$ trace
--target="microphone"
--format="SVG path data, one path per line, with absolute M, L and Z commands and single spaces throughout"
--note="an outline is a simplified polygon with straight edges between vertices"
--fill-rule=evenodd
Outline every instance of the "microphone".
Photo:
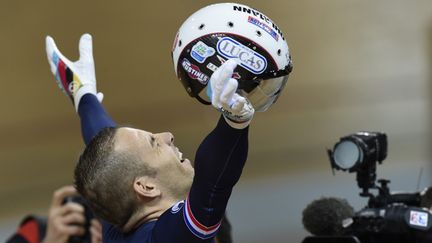
M 354 217 L 354 210 L 352 206 L 344 199 L 331 197 L 323 197 L 319 199 L 312 201 L 303 211 L 303 216 L 302 221 L 305 229 L 313 235 L 320 236 L 333 236 L 342 235 L 344 229 L 343 224 L 343 220 Z

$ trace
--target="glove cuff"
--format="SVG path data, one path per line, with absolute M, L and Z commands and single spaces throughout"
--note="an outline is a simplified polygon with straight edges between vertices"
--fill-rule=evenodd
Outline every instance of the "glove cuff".
M 235 129 L 243 129 L 247 127 L 250 123 L 252 119 L 252 117 L 249 119 L 245 121 L 240 122 L 236 121 L 233 120 L 224 115 L 223 116 L 228 125 Z
M 74 104 L 76 112 L 78 112 L 79 103 L 82 97 L 86 94 L 92 94 L 98 97 L 97 94 L 95 85 L 88 84 L 81 86 L 76 92 L 75 91 L 73 96 L 74 98 Z M 100 100 L 99 102 L 101 102 Z

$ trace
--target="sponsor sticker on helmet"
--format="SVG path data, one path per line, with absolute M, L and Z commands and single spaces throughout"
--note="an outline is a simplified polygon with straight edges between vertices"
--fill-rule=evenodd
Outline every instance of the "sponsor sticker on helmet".
M 266 70 L 267 66 L 267 62 L 266 58 L 258 53 L 237 41 L 229 37 L 224 37 L 219 40 L 217 44 L 217 52 L 222 56 L 228 59 L 232 59 L 232 58 L 240 60 L 240 66 L 255 74 L 261 74 Z
M 214 72 L 216 71 L 218 67 L 214 64 L 210 62 L 205 66 L 208 68 L 208 69 Z
M 262 29 L 275 39 L 277 42 L 279 38 L 279 37 L 277 33 L 269 26 L 263 22 L 262 22 L 256 18 L 252 17 L 253 16 L 248 16 L 248 22 Z
M 278 26 L 268 17 L 255 9 L 250 8 L 246 6 L 236 5 L 235 6 L 234 4 L 233 9 L 236 13 L 240 13 L 247 14 L 256 18 L 258 18 L 265 22 L 272 27 L 272 29 L 278 33 L 282 38 L 284 41 L 285 39 L 282 32 Z
M 214 64 L 210 62 L 209 62 L 206 67 L 210 70 L 214 72 L 218 69 L 218 68 L 219 67 Z M 236 79 L 240 79 L 241 77 L 241 76 L 238 72 L 234 72 L 232 75 L 232 78 Z M 224 59 L 221 63 L 223 64 L 225 61 Z
M 204 63 L 207 57 L 213 56 L 215 53 L 215 52 L 214 48 L 207 46 L 204 42 L 200 41 L 193 46 L 190 54 L 193 59 L 200 63 Z
M 187 73 L 190 78 L 197 80 L 204 85 L 206 85 L 209 79 L 209 77 L 201 71 L 199 67 L 191 63 L 188 59 L 184 58 L 183 58 L 182 62 L 182 66 L 183 68 Z

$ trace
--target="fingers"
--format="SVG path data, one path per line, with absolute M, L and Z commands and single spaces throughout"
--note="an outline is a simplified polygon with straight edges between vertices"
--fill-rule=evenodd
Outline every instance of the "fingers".
M 79 207 L 75 207 L 74 203 L 69 203 L 56 210 L 52 211 L 48 218 L 47 229 L 47 234 L 46 238 L 51 240 L 44 241 L 44 243 L 53 242 L 66 242 L 67 238 L 74 235 L 76 236 L 83 235 L 85 232 L 84 224 L 85 226 L 85 219 L 86 221 L 84 214 Z M 62 210 L 66 208 L 68 210 Z
M 55 43 L 52 37 L 51 36 L 47 36 L 45 41 L 46 47 L 46 51 L 48 56 L 49 56 L 56 50 L 57 50 L 56 44 Z
M 57 68 L 59 65 L 60 59 L 69 69 L 73 70 L 72 63 L 68 58 L 64 57 L 57 47 L 54 40 L 51 36 L 47 36 L 46 39 L 46 50 L 49 64 L 50 64 L 51 71 L 55 76 L 57 73 Z
M 91 238 L 91 242 L 94 243 L 101 243 L 102 241 L 102 226 L 98 220 L 96 219 L 92 219 L 91 222 L 90 230 Z
M 225 88 L 228 82 L 229 83 L 233 73 L 237 65 L 237 61 L 234 59 L 229 59 L 216 70 L 211 77 L 211 81 L 212 97 L 212 104 L 218 107 L 221 106 L 220 101 L 220 97 Z
M 84 214 L 76 212 L 72 213 L 70 213 L 66 215 L 62 218 L 62 223 L 68 225 L 74 224 L 83 225 L 85 224 L 85 218 Z
M 51 36 L 47 36 L 45 41 L 47 57 L 49 62 L 52 73 L 56 73 L 57 66 L 58 60 L 55 60 L 54 53 L 54 52 L 58 50 L 54 41 L 52 37 Z
M 232 78 L 229 78 L 227 82 L 220 95 L 220 101 L 223 107 L 226 108 L 231 108 L 232 103 L 232 99 L 237 89 L 238 85 L 238 81 Z
M 100 232 L 102 231 L 102 226 L 99 220 L 98 220 L 94 218 L 91 220 L 91 224 L 90 228 L 92 228 L 97 231 L 101 231 Z
M 220 91 L 222 88 L 222 86 L 219 81 L 220 79 L 221 68 L 218 68 L 212 75 L 210 79 L 211 94 L 212 104 L 216 106 L 218 106 Z
M 72 213 L 79 213 L 84 214 L 85 210 L 83 206 L 77 203 L 71 202 L 69 202 L 64 205 L 58 210 L 58 214 L 62 216 Z
M 65 186 L 61 188 L 60 188 L 55 191 L 53 195 L 51 207 L 56 207 L 61 206 L 64 199 L 69 196 L 76 195 L 77 193 L 76 189 L 72 186 Z
M 70 241 L 68 239 L 72 236 L 81 236 L 85 234 L 85 230 L 84 227 L 77 225 L 66 225 L 56 224 L 54 225 L 48 225 L 48 228 L 45 236 L 42 242 L 43 243 L 66 243 Z
M 233 101 L 233 103 L 231 105 L 231 109 L 235 112 L 240 112 L 243 108 L 246 103 L 246 99 L 243 97 L 237 94 L 234 94 Z
M 73 202 L 68 202 L 64 205 L 63 203 L 66 197 L 72 196 L 77 194 L 76 189 L 72 186 L 65 186 L 60 188 L 53 193 L 52 204 L 49 210 L 48 218 L 46 235 L 44 243 L 56 242 L 57 243 L 62 242 L 66 242 L 69 236 L 75 235 L 77 236 L 85 234 L 85 229 L 83 225 L 85 225 L 85 210 L 83 206 L 77 203 Z
M 219 76 L 219 82 L 223 83 L 224 84 L 231 78 L 235 68 L 236 68 L 237 64 L 237 61 L 234 59 L 230 59 L 224 63 L 219 69 L 221 69 Z
M 92 41 L 92 37 L 90 34 L 86 33 L 87 34 L 83 34 L 80 39 L 79 44 L 80 61 L 87 62 L 85 63 L 92 62 L 93 62 L 93 54 Z
M 61 225 L 63 226 L 59 226 L 59 232 L 62 232 L 60 233 L 65 234 L 71 236 L 80 236 L 85 234 L 85 230 L 83 226 L 77 225 Z

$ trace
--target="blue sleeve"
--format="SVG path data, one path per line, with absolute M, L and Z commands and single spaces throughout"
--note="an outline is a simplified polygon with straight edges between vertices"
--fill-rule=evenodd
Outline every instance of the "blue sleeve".
M 213 237 L 216 233 L 219 227 L 225 212 L 228 201 L 234 186 L 238 181 L 240 177 L 247 158 L 248 150 L 248 131 L 249 127 L 242 129 L 235 129 L 228 125 L 222 115 L 216 127 L 205 139 L 204 139 L 197 151 L 195 161 L 195 174 L 194 179 L 189 196 L 186 200 L 184 209 L 185 221 L 189 229 L 198 237 L 202 238 Z
M 86 145 L 90 142 L 92 138 L 98 134 L 103 128 L 110 127 L 116 127 L 116 124 L 110 117 L 106 112 L 102 105 L 98 100 L 96 96 L 92 94 L 85 94 L 81 99 L 79 103 L 78 112 L 79 116 L 80 116 L 82 137 Z

